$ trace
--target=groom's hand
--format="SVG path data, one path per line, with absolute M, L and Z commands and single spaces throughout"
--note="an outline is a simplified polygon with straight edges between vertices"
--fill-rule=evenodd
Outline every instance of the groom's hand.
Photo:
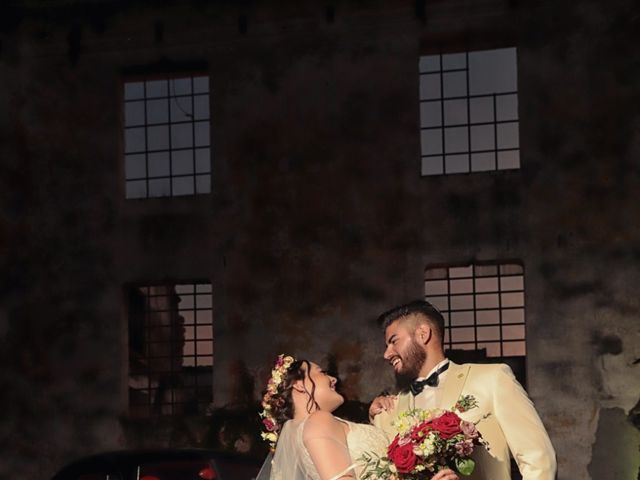
M 369 410 L 369 418 L 372 422 L 374 417 L 384 411 L 387 411 L 393 409 L 395 401 L 397 397 L 389 395 L 390 396 L 379 396 L 374 399 L 371 404 Z
M 433 480 L 459 480 L 460 478 L 455 472 L 449 469 L 446 469 L 442 470 L 431 479 Z

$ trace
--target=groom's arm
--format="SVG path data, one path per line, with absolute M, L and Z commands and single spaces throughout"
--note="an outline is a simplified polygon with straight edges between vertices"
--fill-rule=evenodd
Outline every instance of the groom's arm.
M 554 450 L 544 426 L 532 402 L 507 365 L 500 365 L 494 385 L 494 414 L 504 433 L 508 445 L 517 463 L 524 480 L 554 480 L 556 475 L 556 459 Z
M 392 395 L 390 396 L 384 395 L 385 400 L 383 400 L 385 408 L 381 410 L 378 410 L 378 405 L 374 402 L 381 397 L 377 397 L 371 405 L 370 410 L 370 419 L 372 424 L 383 431 L 389 439 L 393 439 L 397 433 L 397 429 L 394 427 L 393 423 L 397 417 L 399 411 L 406 408 L 405 402 L 401 402 L 401 397 L 398 395 Z

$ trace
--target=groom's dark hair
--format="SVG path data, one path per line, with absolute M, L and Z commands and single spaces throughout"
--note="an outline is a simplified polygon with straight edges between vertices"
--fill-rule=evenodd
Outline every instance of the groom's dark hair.
M 430 303 L 424 300 L 416 300 L 409 303 L 395 307 L 385 312 L 378 317 L 378 323 L 381 325 L 383 332 L 393 323 L 397 320 L 405 318 L 415 314 L 424 317 L 435 332 L 441 344 L 443 346 L 445 322 L 443 317 L 439 310 Z

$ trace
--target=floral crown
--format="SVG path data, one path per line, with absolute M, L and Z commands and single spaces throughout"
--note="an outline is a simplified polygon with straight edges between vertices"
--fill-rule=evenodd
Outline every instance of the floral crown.
M 260 415 L 265 431 L 261 432 L 262 439 L 269 442 L 271 451 L 274 451 L 277 442 L 280 426 L 273 414 L 270 401 L 275 394 L 277 394 L 279 388 L 289 367 L 294 363 L 295 359 L 291 356 L 280 354 L 277 359 L 274 367 L 271 372 L 271 376 L 268 381 L 267 388 L 262 400 L 262 405 L 263 409 Z

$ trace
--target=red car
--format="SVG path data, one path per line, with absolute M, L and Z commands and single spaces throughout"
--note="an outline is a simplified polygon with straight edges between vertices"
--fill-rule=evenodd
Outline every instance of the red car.
M 250 480 L 255 479 L 262 464 L 261 460 L 236 454 L 222 453 L 201 449 L 169 449 L 140 451 L 130 450 L 102 453 L 82 458 L 64 466 L 51 480 Z

